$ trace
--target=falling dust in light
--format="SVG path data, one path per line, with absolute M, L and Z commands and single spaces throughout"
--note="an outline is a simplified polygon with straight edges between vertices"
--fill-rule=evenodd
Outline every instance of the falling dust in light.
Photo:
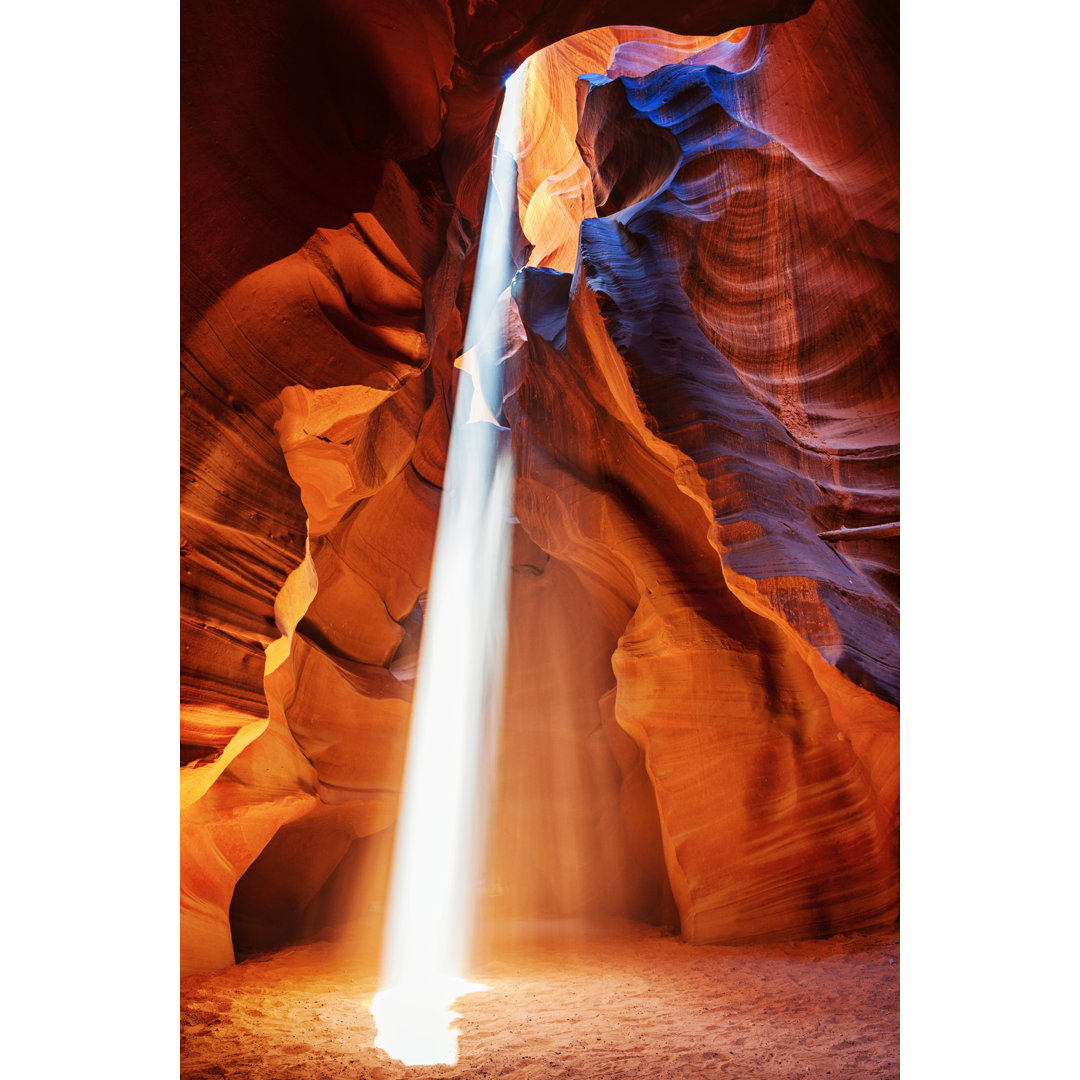
M 375 1045 L 406 1065 L 456 1064 L 458 1056 L 453 1003 L 464 994 L 488 988 L 465 980 L 485 812 L 487 767 L 494 755 L 494 721 L 501 697 L 500 682 L 505 646 L 509 529 L 514 472 L 507 430 L 498 423 L 501 399 L 499 320 L 490 318 L 515 273 L 510 252 L 511 213 L 516 214 L 516 156 L 526 61 L 508 81 L 496 139 L 453 423 L 419 661 L 384 937 L 381 988 L 370 1007 L 378 1032 Z

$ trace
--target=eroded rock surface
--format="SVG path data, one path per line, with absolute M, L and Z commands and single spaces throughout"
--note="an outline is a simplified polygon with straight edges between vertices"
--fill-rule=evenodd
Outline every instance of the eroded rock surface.
M 896 11 L 844 0 L 786 3 L 572 5 L 275 3 L 255 8 L 184 5 L 182 892 L 184 970 L 231 963 L 230 912 L 252 943 L 278 941 L 271 924 L 309 928 L 346 872 L 361 873 L 376 905 L 386 861 L 356 855 L 393 826 L 455 382 L 502 78 L 526 55 L 577 31 L 599 26 L 537 56 L 527 88 L 518 205 L 530 269 L 519 275 L 507 401 L 519 468 L 507 701 L 488 888 L 492 912 L 569 915 L 606 910 L 655 921 L 676 917 L 689 941 L 732 941 L 838 932 L 896 917 L 898 497 Z

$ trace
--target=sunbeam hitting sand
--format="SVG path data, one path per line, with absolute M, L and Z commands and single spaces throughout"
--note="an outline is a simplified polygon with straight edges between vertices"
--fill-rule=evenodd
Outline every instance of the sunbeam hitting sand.
M 504 1077 L 648 1078 L 727 1077 L 751 1080 L 809 1077 L 837 1080 L 883 1080 L 899 1076 L 899 940 L 896 932 L 850 934 L 809 942 L 747 946 L 689 946 L 661 930 L 620 920 L 591 926 L 586 938 L 559 926 L 520 928 L 513 943 L 503 942 L 499 958 L 481 962 L 471 974 L 491 988 L 459 1000 L 460 1058 L 456 1066 L 406 1067 L 372 1046 L 376 1030 L 364 1004 L 377 988 L 375 963 L 358 968 L 341 961 L 357 949 L 357 939 L 297 946 L 216 974 L 190 976 L 182 983 L 182 1080 L 229 1078 L 237 1080 L 457 1080 Z
M 377 1045 L 407 1065 L 454 1064 L 457 1059 L 454 1000 L 487 987 L 464 980 L 461 970 L 469 950 L 472 911 L 478 899 L 472 887 L 482 863 L 482 828 L 490 782 L 483 765 L 494 761 L 492 739 L 497 726 L 505 649 L 509 522 L 512 499 L 512 456 L 490 404 L 477 408 L 477 401 L 501 401 L 501 334 L 489 330 L 490 316 L 515 269 L 510 254 L 511 213 L 516 203 L 516 164 L 521 92 L 527 64 L 510 78 L 498 131 L 466 342 L 471 359 L 456 401 L 430 587 L 429 610 L 421 644 L 419 672 L 395 846 L 382 985 L 370 1007 L 379 1031 Z

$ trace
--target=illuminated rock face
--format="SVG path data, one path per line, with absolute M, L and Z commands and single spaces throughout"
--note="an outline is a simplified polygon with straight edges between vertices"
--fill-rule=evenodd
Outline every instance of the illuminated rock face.
M 186 6 L 184 14 L 182 893 L 184 970 L 231 963 L 233 927 L 306 926 L 333 871 L 393 825 L 449 426 L 448 418 L 502 76 L 529 52 L 589 26 L 606 26 L 537 56 L 527 95 L 518 201 L 530 265 L 515 287 L 523 325 L 509 355 L 507 403 L 519 465 L 503 754 L 488 883 L 491 912 L 561 914 L 614 910 L 651 920 L 676 918 L 689 941 L 729 941 L 835 932 L 895 919 L 897 903 L 898 712 L 897 71 L 895 11 L 845 0 L 800 4 L 665 4 L 665 30 L 731 36 L 684 39 L 627 25 L 657 20 L 656 4 L 584 4 L 558 18 L 514 6 L 397 2 Z

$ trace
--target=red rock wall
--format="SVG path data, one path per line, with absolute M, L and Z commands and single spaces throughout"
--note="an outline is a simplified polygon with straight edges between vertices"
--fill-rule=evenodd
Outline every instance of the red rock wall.
M 676 910 L 688 940 L 736 940 L 846 930 L 896 917 L 897 871 L 896 12 L 842 0 L 820 1 L 803 17 L 727 37 L 684 40 L 618 25 L 657 21 L 653 4 L 528 5 L 275 3 L 253 6 L 186 3 L 183 11 L 182 719 L 182 921 L 185 971 L 231 962 L 230 910 L 251 941 L 274 941 L 270 923 L 309 926 L 328 877 L 393 823 L 454 384 L 502 76 L 527 54 L 588 26 L 617 26 L 578 38 L 535 61 L 518 200 L 533 265 L 516 289 L 524 323 L 507 407 L 519 462 L 508 691 L 488 888 L 492 911 L 567 914 L 614 909 L 657 921 Z M 798 15 L 806 4 L 667 4 L 664 29 L 704 35 Z M 589 88 L 579 72 L 608 73 Z

